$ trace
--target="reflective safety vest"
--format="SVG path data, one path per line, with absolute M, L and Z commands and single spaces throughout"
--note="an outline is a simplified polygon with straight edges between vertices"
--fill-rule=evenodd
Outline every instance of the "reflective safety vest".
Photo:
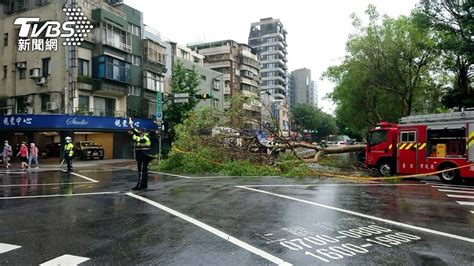
M 74 156 L 74 145 L 71 143 L 67 143 L 66 145 L 65 143 L 64 152 L 65 156 L 72 157 Z
M 148 135 L 146 134 L 142 137 L 138 136 L 134 134 L 133 137 L 134 142 L 135 140 L 135 145 L 134 143 L 135 150 L 150 150 L 151 145 L 151 141 Z M 135 130 L 134 133 L 136 133 Z

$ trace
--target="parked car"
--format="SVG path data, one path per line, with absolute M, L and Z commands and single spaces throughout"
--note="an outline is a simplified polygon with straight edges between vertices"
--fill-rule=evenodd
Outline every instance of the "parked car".
M 96 143 L 91 141 L 80 141 L 75 144 L 75 153 L 76 157 L 80 157 L 82 161 L 83 160 L 88 159 L 92 159 L 96 157 L 100 159 L 104 159 L 104 148 Z

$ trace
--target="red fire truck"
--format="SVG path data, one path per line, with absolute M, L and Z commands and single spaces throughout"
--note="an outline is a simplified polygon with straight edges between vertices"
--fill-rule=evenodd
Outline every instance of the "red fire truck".
M 379 123 L 369 132 L 366 153 L 366 163 L 368 167 L 377 169 L 380 175 L 385 176 L 396 174 L 423 174 L 453 168 L 462 167 L 458 169 L 437 174 L 443 182 L 452 183 L 464 178 L 474 178 L 474 111 L 465 111 L 439 114 L 417 115 L 400 118 L 399 124 L 384 122 Z

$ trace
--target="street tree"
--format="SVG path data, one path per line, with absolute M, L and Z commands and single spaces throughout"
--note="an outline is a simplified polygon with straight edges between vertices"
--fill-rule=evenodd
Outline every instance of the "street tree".
M 442 101 L 445 106 L 449 108 L 454 107 L 474 107 L 474 92 L 473 87 L 474 65 L 474 0 L 421 0 L 414 14 L 417 23 L 422 27 L 430 28 L 433 32 L 433 38 L 436 42 L 436 47 L 440 53 L 442 61 L 440 65 L 453 74 L 445 96 Z
M 173 101 L 169 102 L 165 111 L 165 117 L 169 124 L 170 130 L 171 138 L 174 139 L 176 125 L 181 124 L 189 116 L 189 112 L 194 109 L 198 102 L 196 96 L 201 79 L 198 73 L 194 67 L 191 69 L 187 69 L 184 67 L 182 62 L 178 60 L 178 61 L 173 64 L 173 71 L 171 85 L 173 94 L 182 93 L 189 93 L 188 103 L 176 103 Z
M 312 132 L 317 132 L 318 139 L 324 138 L 329 135 L 335 134 L 337 130 L 335 118 L 310 104 L 297 104 L 292 110 L 292 119 L 294 126 L 298 132 L 302 133 L 304 129 Z
M 382 120 L 396 122 L 400 117 L 410 115 L 414 110 L 423 111 L 427 95 L 433 83 L 430 77 L 430 71 L 436 56 L 433 52 L 434 41 L 430 40 L 428 32 L 413 22 L 411 17 L 400 16 L 397 20 L 384 15 L 381 19 L 374 6 L 370 6 L 366 12 L 369 24 L 365 26 L 357 16 L 352 16 L 356 33 L 351 35 L 346 45 L 347 54 L 341 64 L 329 67 L 323 76 L 336 84 L 334 90 L 330 97 L 337 105 L 336 115 L 341 122 L 359 135 L 365 135 L 367 129 Z

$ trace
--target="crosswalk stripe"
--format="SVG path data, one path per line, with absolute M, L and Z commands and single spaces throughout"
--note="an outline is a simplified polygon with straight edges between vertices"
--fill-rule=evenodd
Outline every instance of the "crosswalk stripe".
M 59 257 L 53 259 L 43 263 L 39 265 L 42 266 L 48 266 L 67 265 L 77 265 L 90 259 L 90 258 L 83 257 L 66 254 Z
M 474 191 L 474 189 L 472 188 L 464 188 L 449 186 L 433 186 L 431 187 L 438 188 L 446 189 L 461 190 L 470 191 Z
M 467 185 L 461 185 L 451 184 L 440 182 L 426 181 L 422 181 L 424 184 L 436 186 L 445 186 L 456 187 L 469 189 L 473 189 L 473 186 Z
M 460 201 L 456 201 L 457 203 L 461 205 L 474 206 L 474 202 Z
M 438 189 L 438 191 L 443 192 L 457 193 L 461 193 L 474 194 L 474 191 L 468 191 L 456 190 L 442 189 Z
M 474 214 L 474 211 L 470 211 L 470 212 Z
M 458 198 L 473 199 L 474 199 L 474 196 L 462 195 L 447 194 L 448 197 Z
M 13 245 L 10 244 L 0 243 L 0 254 L 8 252 L 16 249 L 21 248 L 21 246 Z

